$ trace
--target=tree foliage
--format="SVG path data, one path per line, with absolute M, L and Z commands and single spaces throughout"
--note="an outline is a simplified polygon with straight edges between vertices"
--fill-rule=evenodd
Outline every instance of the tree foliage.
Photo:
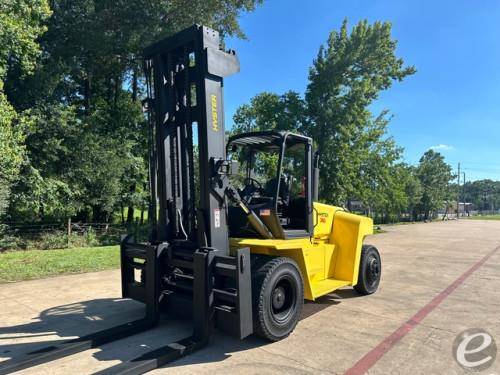
M 366 186 L 364 176 L 368 176 L 375 183 L 383 185 L 388 181 L 377 181 L 382 171 L 378 168 L 373 169 L 373 163 L 380 163 L 379 157 L 384 159 L 383 164 L 388 165 L 399 158 L 399 152 L 390 138 L 386 138 L 387 113 L 385 112 L 374 118 L 369 107 L 382 91 L 390 88 L 394 80 L 400 81 L 415 72 L 414 67 L 405 67 L 402 59 L 395 56 L 396 43 L 391 36 L 391 24 L 379 22 L 370 25 L 366 20 L 358 23 L 349 34 L 346 20 L 340 30 L 331 32 L 326 45 L 322 45 L 309 73 L 309 83 L 305 95 L 312 124 L 308 133 L 315 139 L 322 158 L 322 172 L 320 196 L 329 201 L 341 203 L 358 195 L 362 200 L 367 192 L 360 186 Z
M 477 210 L 484 211 L 494 211 L 500 209 L 500 181 L 495 181 L 488 179 L 484 179 L 465 183 L 467 184 L 461 187 L 460 196 L 463 197 L 463 201 L 472 203 Z
M 253 97 L 249 104 L 242 104 L 237 110 L 233 118 L 234 124 L 232 131 L 236 133 L 264 130 L 285 130 L 297 132 L 303 132 L 307 123 L 307 113 L 306 104 L 299 94 L 293 91 L 288 91 L 282 95 L 266 92 L 261 93 Z
M 18 220 L 30 220 L 56 217 L 60 214 L 75 214 L 76 208 L 73 199 L 78 195 L 70 188 L 70 180 L 73 151 L 77 148 L 80 134 L 75 112 L 72 107 L 56 106 L 40 106 L 29 111 L 29 118 L 33 120 L 29 126 L 25 127 L 25 156 L 19 181 L 14 187 L 9 213 Z
M 143 207 L 147 194 L 146 126 L 140 103 L 144 92 L 142 68 L 142 50 L 149 44 L 195 23 L 199 23 L 215 28 L 223 35 L 245 37 L 237 21 L 241 12 L 252 11 L 262 0 L 171 1 L 50 0 L 51 16 L 47 4 L 41 0 L 28 1 L 8 0 L 0 8 L 11 11 L 0 15 L 0 22 L 9 22 L 0 31 L 0 42 L 11 47 L 0 50 L 0 58 L 8 59 L 8 66 L 0 72 L 5 72 L 5 94 L 8 99 L 10 112 L 2 110 L 0 140 L 11 139 L 14 129 L 3 130 L 3 118 L 8 118 L 9 123 L 15 121 L 16 112 L 30 114 L 30 126 L 18 135 L 18 149 L 1 147 L 14 155 L 9 162 L 19 171 L 19 160 L 23 160 L 20 177 L 10 201 L 9 214 L 11 220 L 59 220 L 72 216 L 82 220 L 108 221 L 113 213 L 127 206 L 132 214 L 135 206 Z M 19 41 L 11 42 L 12 35 L 19 35 Z M 2 165 L 2 171 L 10 170 Z
M 23 115 L 16 112 L 9 102 L 4 92 L 4 81 L 9 70 L 16 69 L 21 75 L 29 74 L 34 70 L 36 59 L 40 53 L 36 39 L 46 30 L 43 21 L 51 14 L 46 0 L 4 0 L 0 5 L 0 217 L 5 212 L 10 194 L 11 185 L 17 181 L 19 171 L 23 158 L 23 126 L 27 120 Z
M 14 127 L 14 121 L 17 117 L 17 115 L 6 99 L 6 98 L 0 90 L 0 216 L 3 215 L 8 205 L 11 184 L 17 180 L 18 175 L 23 156 L 23 149 L 22 145 L 23 139 L 23 135 L 19 127 Z
M 443 207 L 446 200 L 451 198 L 450 183 L 454 176 L 450 165 L 445 162 L 443 157 L 440 153 L 436 152 L 431 149 L 424 153 L 419 162 L 416 173 L 422 188 L 422 197 L 419 206 L 420 212 L 424 214 L 425 219 L 429 218 L 431 213 Z
M 41 52 L 37 43 L 37 38 L 45 32 L 46 28 L 43 23 L 50 14 L 50 9 L 46 0 L 3 0 L 0 6 L 0 79 L 4 79 L 8 69 L 18 65 L 25 74 L 33 71 L 37 58 Z

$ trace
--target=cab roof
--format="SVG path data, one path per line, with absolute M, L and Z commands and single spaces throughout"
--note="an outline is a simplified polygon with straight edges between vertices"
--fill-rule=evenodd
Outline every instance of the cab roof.
M 301 135 L 289 132 L 290 131 L 258 131 L 256 132 L 248 132 L 235 135 L 229 138 L 227 146 L 228 148 L 233 145 L 240 146 L 246 146 L 260 150 L 267 151 L 278 151 L 285 140 L 293 145 L 297 143 L 307 143 L 312 142 L 311 138 Z

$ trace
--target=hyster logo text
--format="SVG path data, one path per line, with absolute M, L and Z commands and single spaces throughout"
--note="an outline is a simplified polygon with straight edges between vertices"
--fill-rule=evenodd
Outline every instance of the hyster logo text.
M 212 121 L 212 127 L 213 131 L 218 131 L 218 123 L 217 104 L 217 96 L 213 94 L 211 96 L 211 101 Z

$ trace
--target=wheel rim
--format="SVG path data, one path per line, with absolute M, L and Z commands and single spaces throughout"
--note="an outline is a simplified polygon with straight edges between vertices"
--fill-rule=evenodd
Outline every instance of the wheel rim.
M 296 298 L 297 292 L 295 286 L 293 282 L 290 278 L 285 276 L 278 280 L 275 285 L 271 294 L 271 306 L 272 318 L 279 324 L 285 323 L 290 317 L 293 313 L 296 303 Z
M 373 254 L 371 254 L 367 260 L 366 264 L 367 264 L 365 272 L 365 278 L 367 282 L 367 286 L 371 288 L 375 286 L 378 282 L 380 275 L 380 263 L 378 257 L 377 257 Z
M 285 291 L 283 287 L 279 286 L 273 291 L 272 300 L 273 309 L 274 309 L 278 310 L 282 308 L 285 302 Z

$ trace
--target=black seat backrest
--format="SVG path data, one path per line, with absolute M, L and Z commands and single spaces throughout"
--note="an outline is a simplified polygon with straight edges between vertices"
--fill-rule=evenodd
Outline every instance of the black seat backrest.
M 285 212 L 290 221 L 287 228 L 292 229 L 306 229 L 306 220 L 307 216 L 306 209 L 306 200 L 303 196 L 295 199 L 290 200 L 289 205 L 286 207 Z

